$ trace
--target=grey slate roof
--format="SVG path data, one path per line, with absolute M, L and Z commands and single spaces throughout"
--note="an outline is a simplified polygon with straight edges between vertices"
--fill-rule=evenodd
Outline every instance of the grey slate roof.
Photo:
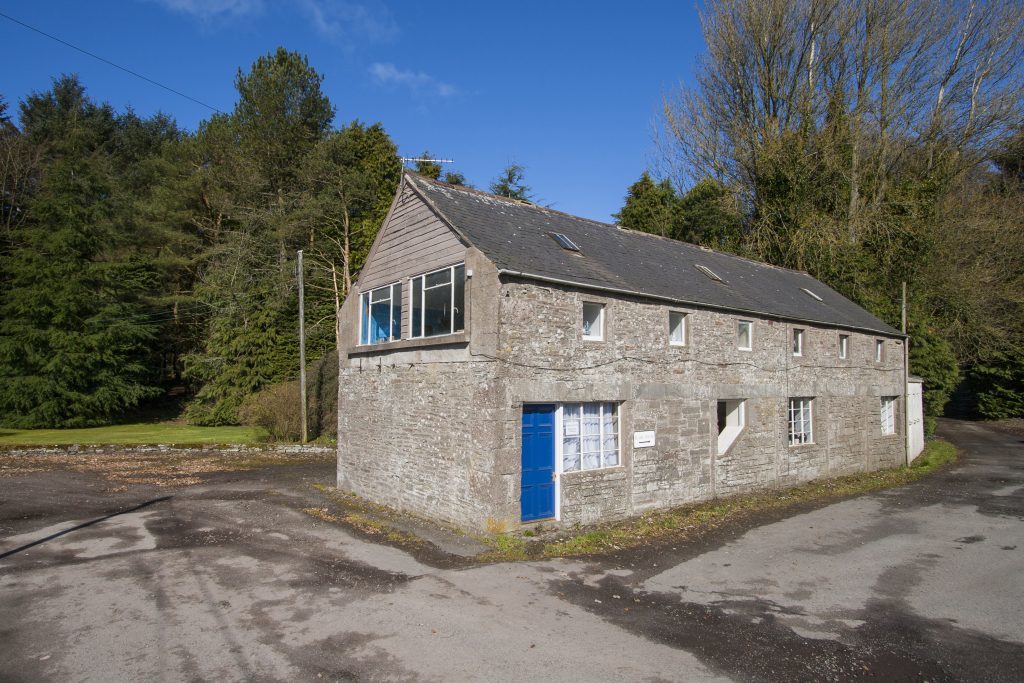
M 784 269 L 689 244 L 575 216 L 533 205 L 434 181 L 408 172 L 405 178 L 457 232 L 492 261 L 500 270 L 528 277 L 562 281 L 583 287 L 623 292 L 679 302 L 800 321 L 815 322 L 898 336 L 898 331 L 806 273 Z M 581 248 L 579 254 L 562 248 L 550 237 L 551 231 L 565 234 Z M 725 283 L 714 281 L 696 268 L 699 264 L 713 270 Z M 820 302 L 802 290 L 806 288 L 822 298 Z

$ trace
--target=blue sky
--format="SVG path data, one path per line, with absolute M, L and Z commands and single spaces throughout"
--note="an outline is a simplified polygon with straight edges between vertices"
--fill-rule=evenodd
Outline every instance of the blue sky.
M 279 45 L 305 54 L 324 79 L 323 88 L 337 109 L 336 125 L 355 119 L 382 122 L 406 157 L 428 150 L 448 159 L 481 189 L 511 160 L 526 166 L 526 179 L 540 201 L 567 212 L 607 221 L 620 208 L 626 189 L 654 159 L 653 126 L 663 94 L 691 78 L 703 45 L 696 8 L 691 2 L 413 2 L 363 0 L 157 0 L 46 2 L 0 2 L 2 12 L 228 112 L 235 105 L 234 74 Z M 32 91 L 48 89 L 52 76 L 78 72 L 93 98 L 146 115 L 162 109 L 192 131 L 211 111 L 0 18 L 0 93 L 12 106 Z

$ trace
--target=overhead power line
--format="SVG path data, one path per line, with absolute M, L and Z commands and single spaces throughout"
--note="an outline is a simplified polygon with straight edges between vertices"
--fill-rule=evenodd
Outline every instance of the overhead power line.
M 215 107 L 175 89 L 107 59 L 39 29 L 4 13 L 0 11 L 0 16 L 12 22 L 97 60 L 147 82 L 209 109 L 217 113 L 224 114 L 224 112 Z

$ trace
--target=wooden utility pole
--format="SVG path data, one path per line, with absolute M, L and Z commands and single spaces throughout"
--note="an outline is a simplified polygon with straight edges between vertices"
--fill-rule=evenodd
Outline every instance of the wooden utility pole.
M 905 335 L 907 332 L 907 283 L 902 281 L 901 327 L 901 332 Z
M 308 432 L 306 382 L 305 334 L 304 325 L 304 284 L 303 261 L 303 251 L 298 249 L 297 257 L 298 300 L 299 316 L 299 339 L 300 361 L 300 380 L 299 384 L 300 394 L 301 443 L 308 442 Z

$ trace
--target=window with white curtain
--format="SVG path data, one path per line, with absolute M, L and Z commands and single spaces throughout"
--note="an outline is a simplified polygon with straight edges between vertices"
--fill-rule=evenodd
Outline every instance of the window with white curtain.
M 670 345 L 682 346 L 686 344 L 686 329 L 687 317 L 685 313 L 674 311 L 669 311 L 669 339 Z
M 812 418 L 812 408 L 813 398 L 789 398 L 789 427 L 788 432 L 790 446 L 813 443 Z
M 839 344 L 838 357 L 841 359 L 846 359 L 848 354 L 849 335 L 841 334 L 839 336 Z
M 895 433 L 895 411 L 896 397 L 881 397 L 881 427 L 882 433 L 887 435 Z
M 562 467 L 563 472 L 598 469 L 617 466 L 619 462 L 619 429 L 617 403 L 573 403 L 561 405 Z
M 753 322 L 751 321 L 739 320 L 737 327 L 737 347 L 739 350 L 748 351 L 752 350 L 752 338 Z

